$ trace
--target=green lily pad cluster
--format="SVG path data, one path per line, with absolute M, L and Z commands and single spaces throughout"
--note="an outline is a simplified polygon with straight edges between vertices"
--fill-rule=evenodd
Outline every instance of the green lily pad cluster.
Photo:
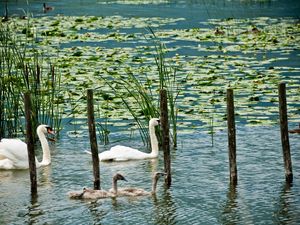
M 300 121 L 300 90 L 299 86 L 300 68 L 299 64 L 300 50 L 300 24 L 298 20 L 291 18 L 275 18 L 263 17 L 247 19 L 211 19 L 204 22 L 200 22 L 198 27 L 182 29 L 175 29 L 185 18 L 152 18 L 112 16 L 106 17 L 84 16 L 59 16 L 32 18 L 28 20 L 16 19 L 10 20 L 10 26 L 15 30 L 19 37 L 36 47 L 31 49 L 43 52 L 56 66 L 60 68 L 62 83 L 66 84 L 60 101 L 66 117 L 72 115 L 78 118 L 86 118 L 86 90 L 92 87 L 95 91 L 95 102 L 100 116 L 104 116 L 114 120 L 131 119 L 131 115 L 126 109 L 118 96 L 125 96 L 134 109 L 135 104 L 134 97 L 129 95 L 124 86 L 116 81 L 127 78 L 129 74 L 133 74 L 156 94 L 158 102 L 159 88 L 158 72 L 155 63 L 155 42 L 151 33 L 147 28 L 151 27 L 157 38 L 167 46 L 167 61 L 170 68 L 176 69 L 176 79 L 181 90 L 177 100 L 178 120 L 182 129 L 201 128 L 206 131 L 211 131 L 212 126 L 216 129 L 223 129 L 226 125 L 226 89 L 234 88 L 237 121 L 249 125 L 267 125 L 277 123 L 278 119 L 278 83 L 287 82 L 288 111 L 290 121 Z

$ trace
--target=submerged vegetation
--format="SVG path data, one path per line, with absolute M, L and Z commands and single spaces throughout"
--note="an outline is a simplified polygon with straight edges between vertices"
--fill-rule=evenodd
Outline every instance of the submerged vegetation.
M 199 23 L 199 27 L 180 29 L 174 29 L 174 24 L 179 24 L 185 19 L 181 18 L 126 18 L 119 16 L 102 17 L 88 16 L 56 16 L 50 17 L 31 18 L 30 21 L 14 18 L 7 23 L 10 29 L 15 31 L 17 39 L 33 43 L 36 54 L 47 53 L 46 57 L 55 61 L 56 68 L 61 76 L 61 83 L 67 84 L 60 87 L 61 91 L 59 96 L 55 95 L 58 110 L 66 117 L 77 119 L 86 118 L 85 89 L 95 88 L 95 101 L 100 117 L 98 130 L 107 144 L 110 125 L 118 126 L 115 121 L 134 119 L 143 137 L 147 137 L 146 121 L 150 118 L 158 115 L 158 91 L 160 87 L 168 86 L 174 142 L 176 143 L 177 123 L 181 129 L 199 128 L 212 134 L 217 130 L 225 128 L 225 98 L 226 88 L 230 87 L 235 89 L 237 113 L 237 121 L 251 125 L 264 125 L 276 123 L 278 116 L 277 84 L 281 81 L 288 82 L 289 113 L 290 121 L 299 120 L 300 103 L 299 88 L 299 78 L 300 68 L 293 62 L 299 57 L 300 45 L 300 26 L 296 19 L 288 18 L 275 19 L 266 17 L 247 19 L 214 19 Z M 49 90 L 51 90 L 51 71 L 46 78 Z M 153 33 L 160 42 L 152 43 Z M 38 61 L 29 68 L 37 68 Z M 151 26 L 152 33 L 145 30 Z M 44 88 L 42 93 L 47 93 Z

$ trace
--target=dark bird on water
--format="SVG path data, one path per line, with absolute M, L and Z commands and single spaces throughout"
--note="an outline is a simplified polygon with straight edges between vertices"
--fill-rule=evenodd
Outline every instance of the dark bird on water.
M 54 7 L 48 6 L 47 7 L 46 3 L 43 3 L 43 12 L 45 12 L 46 14 L 46 12 L 54 10 Z
M 293 129 L 294 130 L 289 130 L 289 133 L 295 133 L 300 134 L 300 122 L 299 124 L 299 128 Z

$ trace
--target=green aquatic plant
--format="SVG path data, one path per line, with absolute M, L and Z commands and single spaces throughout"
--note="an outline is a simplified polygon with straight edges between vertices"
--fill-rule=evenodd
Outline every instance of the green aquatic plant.
M 57 99 L 60 94 L 60 75 L 56 73 L 55 67 L 44 62 L 44 56 L 35 47 L 33 41 L 20 39 L 9 26 L 5 24 L 1 24 L 0 29 L 0 82 L 1 86 L 0 95 L 0 106 L 1 110 L 0 117 L 0 137 L 13 137 L 25 132 L 24 117 L 23 93 L 28 91 L 31 93 L 33 118 L 33 126 L 35 127 L 39 124 L 49 124 L 58 132 L 60 128 L 61 118 L 61 112 L 58 106 L 59 102 Z M 31 29 L 29 22 L 26 33 Z
M 178 114 L 177 103 L 177 99 L 181 91 L 181 87 L 176 74 L 178 68 L 174 65 L 169 64 L 166 59 L 166 54 L 168 51 L 166 47 L 156 36 L 153 30 L 150 28 L 151 33 L 152 33 L 155 46 L 156 53 L 154 57 L 159 77 L 159 85 L 160 89 L 166 89 L 167 93 L 169 113 L 169 120 L 171 124 L 172 133 L 171 135 L 173 142 L 174 147 L 178 146 L 177 145 L 177 124 Z
M 106 80 L 106 82 L 113 91 L 116 96 L 121 99 L 125 107 L 129 112 L 135 121 L 139 130 L 142 139 L 145 144 L 150 145 L 150 142 L 148 128 L 148 123 L 151 118 L 158 117 L 159 114 L 157 97 L 153 95 L 152 87 L 150 83 L 144 82 L 140 80 L 129 70 L 127 72 L 127 77 L 117 76 L 112 80 Z M 122 87 L 122 89 L 119 88 Z

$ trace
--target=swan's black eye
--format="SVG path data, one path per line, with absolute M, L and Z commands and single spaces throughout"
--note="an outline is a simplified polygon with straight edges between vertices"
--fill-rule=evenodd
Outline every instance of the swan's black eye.
M 53 131 L 53 129 L 49 126 L 46 127 L 47 131 Z

